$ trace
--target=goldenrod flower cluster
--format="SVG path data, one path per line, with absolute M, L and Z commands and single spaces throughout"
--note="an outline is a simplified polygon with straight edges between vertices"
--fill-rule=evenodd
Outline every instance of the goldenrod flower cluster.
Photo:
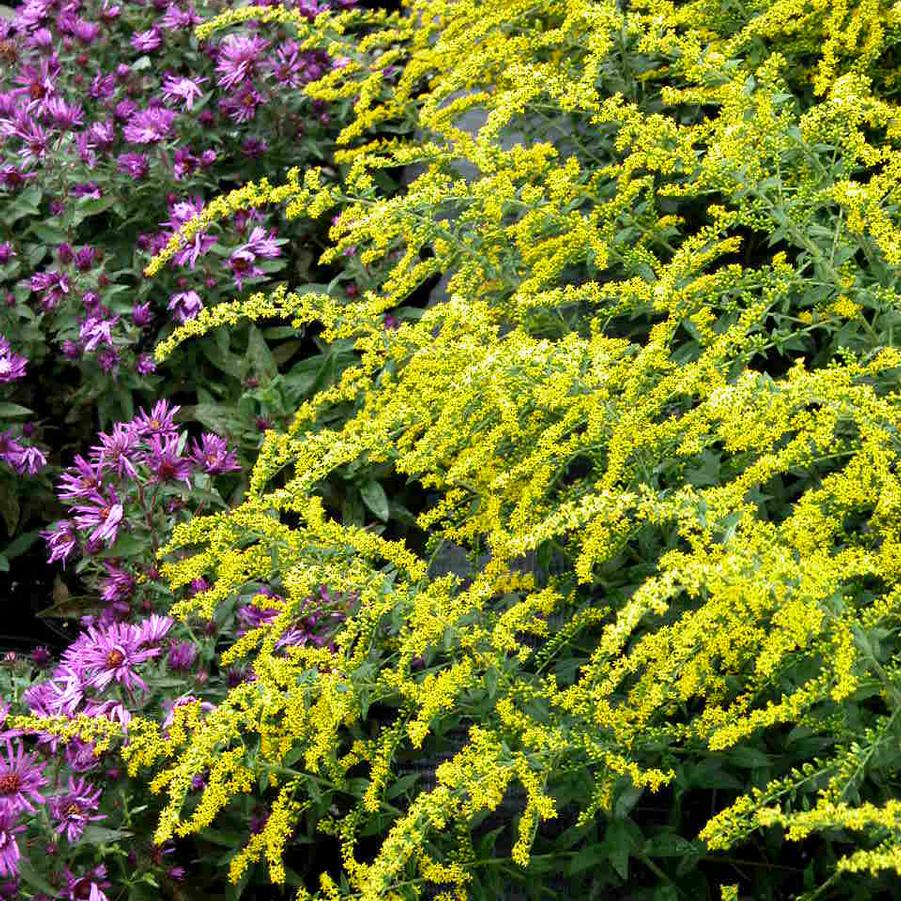
M 284 880 L 281 853 L 302 810 L 342 843 L 343 873 L 300 891 L 374 899 L 413 897 L 427 885 L 458 898 L 498 857 L 476 852 L 479 825 L 500 809 L 513 821 L 504 858 L 527 871 L 555 819 L 577 830 L 619 818 L 629 792 L 653 794 L 714 761 L 743 787 L 735 801 L 714 811 L 700 834 L 711 853 L 741 844 L 757 828 L 781 829 L 788 842 L 839 829 L 855 844 L 828 879 L 901 871 L 901 818 L 889 787 L 898 785 L 901 694 L 897 639 L 901 606 L 901 421 L 898 266 L 901 261 L 901 116 L 897 103 L 901 7 L 885 0 L 693 0 L 410 0 L 402 13 L 344 12 L 307 21 L 279 8 L 242 8 L 202 27 L 203 34 L 248 21 L 295 29 L 304 47 L 326 49 L 347 61 L 307 89 L 313 97 L 353 104 L 354 118 L 341 137 L 340 171 L 290 172 L 279 186 L 252 184 L 212 203 L 150 266 L 151 273 L 211 218 L 262 203 L 284 204 L 288 217 L 334 215 L 326 265 L 356 253 L 373 283 L 358 299 L 282 289 L 207 311 L 158 350 L 243 317 L 286 316 L 299 326 L 321 322 L 324 341 L 354 340 L 358 362 L 300 408 L 290 429 L 268 432 L 242 505 L 180 526 L 165 553 L 165 574 L 175 590 L 204 575 L 212 587 L 177 604 L 176 615 L 209 614 L 249 585 L 280 580 L 286 597 L 281 614 L 228 649 L 227 660 L 252 662 L 257 681 L 237 687 L 209 714 L 185 707 L 167 733 L 137 721 L 125 751 L 134 769 L 153 766 L 165 803 L 156 840 L 204 828 L 231 798 L 263 778 L 274 787 L 270 825 L 235 856 L 232 876 L 265 857 L 275 882 Z M 347 468 L 386 465 L 433 498 L 417 520 L 435 554 L 452 544 L 470 554 L 472 577 L 438 574 L 423 552 L 335 518 L 321 500 L 321 486 Z M 278 648 L 278 639 L 311 591 L 323 584 L 355 601 L 331 648 Z M 393 331 L 383 317 L 437 275 L 445 276 L 435 303 Z M 407 776 L 410 759 L 438 759 L 431 787 Z M 384 174 L 403 165 L 415 174 L 402 189 L 387 191 Z M 189 811 L 188 787 L 197 774 L 208 773 L 203 799 Z M 806 764 L 791 749 L 804 740 L 818 756 Z M 741 762 L 753 754 L 768 762 L 750 777 Z M 362 836 L 380 835 L 375 853 L 360 854 Z

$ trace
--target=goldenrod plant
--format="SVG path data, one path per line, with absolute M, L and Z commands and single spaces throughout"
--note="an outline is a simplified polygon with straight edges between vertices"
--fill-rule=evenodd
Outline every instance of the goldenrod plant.
M 185 703 L 166 727 L 136 717 L 123 750 L 133 772 L 149 770 L 163 801 L 156 841 L 204 830 L 242 792 L 269 785 L 270 818 L 231 861 L 236 883 L 258 864 L 302 898 L 497 898 L 515 881 L 535 897 L 724 898 L 892 897 L 901 874 L 899 613 L 901 609 L 899 266 L 901 262 L 901 5 L 885 0 L 631 0 L 410 0 L 400 12 L 345 11 L 308 19 L 281 7 L 242 7 L 199 26 L 200 39 L 229 28 L 290 29 L 304 50 L 325 50 L 342 64 L 305 89 L 314 100 L 353 103 L 336 169 L 295 170 L 223 195 L 171 240 L 149 275 L 217 217 L 273 203 L 291 219 L 334 217 L 322 265 L 350 267 L 368 286 L 356 297 L 300 284 L 204 310 L 157 350 L 162 358 L 184 339 L 245 319 L 285 318 L 329 342 L 354 342 L 355 362 L 300 407 L 289 429 L 268 431 L 242 504 L 179 526 L 164 553 L 164 574 L 176 591 L 203 577 L 210 587 L 179 600 L 172 615 L 209 617 L 250 586 L 275 586 L 280 612 L 223 650 L 223 663 L 245 663 L 254 673 L 211 710 Z M 351 601 L 330 645 L 286 645 L 280 640 L 319 585 Z M 329 500 L 329 481 L 350 475 L 365 486 L 369 520 L 351 521 Z M 305 872 L 303 849 L 330 836 L 340 843 L 340 866 Z M 403 541 L 393 528 L 402 484 L 424 501 Z M 468 573 L 438 565 L 448 547 L 467 552 Z M 400 190 L 386 176 L 402 167 L 413 173 Z M 409 305 L 441 277 L 428 305 Z

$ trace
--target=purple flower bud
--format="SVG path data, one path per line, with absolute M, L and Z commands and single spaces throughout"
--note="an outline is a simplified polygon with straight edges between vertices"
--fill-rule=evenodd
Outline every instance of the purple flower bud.
M 2 242 L 0 245 L 0 265 L 6 265 L 16 254 L 9 242 Z
M 150 354 L 146 353 L 143 353 L 138 356 L 135 367 L 136 371 L 139 375 L 149 375 L 155 373 L 157 368 L 155 362 Z

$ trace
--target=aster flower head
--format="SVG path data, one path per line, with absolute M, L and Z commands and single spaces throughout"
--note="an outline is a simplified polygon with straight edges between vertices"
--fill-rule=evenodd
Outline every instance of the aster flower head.
M 93 787 L 84 778 L 69 776 L 67 791 L 50 799 L 48 805 L 49 814 L 54 821 L 54 831 L 60 835 L 65 835 L 70 844 L 76 842 L 81 836 L 89 823 L 104 820 L 105 816 L 97 813 L 102 792 L 100 788 Z
M 101 583 L 101 599 L 108 604 L 116 604 L 128 600 L 132 595 L 136 584 L 134 576 L 130 572 L 111 562 L 105 561 L 106 574 Z
M 167 435 L 150 435 L 148 439 L 148 449 L 146 457 L 146 463 L 153 477 L 153 481 L 159 483 L 179 481 L 183 481 L 190 487 L 194 464 L 192 458 L 183 456 L 184 438 L 176 433 Z
M 120 154 L 116 160 L 118 170 L 123 174 L 129 176 L 135 180 L 139 180 L 145 177 L 149 171 L 149 159 L 146 154 L 129 152 Z
M 155 373 L 157 368 L 156 364 L 152 356 L 147 353 L 140 353 L 136 359 L 135 370 L 138 374 L 143 376 Z
M 199 231 L 190 242 L 184 246 L 174 255 L 173 260 L 176 265 L 183 266 L 188 265 L 191 269 L 195 268 L 198 258 L 208 252 L 216 244 L 216 238 L 203 231 Z M 188 200 L 179 201 L 170 205 L 170 218 L 162 225 L 173 232 L 178 230 L 183 225 L 198 216 L 204 210 L 204 203 L 202 197 L 195 197 Z M 163 234 L 161 247 L 168 240 L 169 234 Z
M 136 667 L 160 654 L 158 648 L 142 648 L 140 629 L 131 623 L 117 622 L 104 627 L 89 626 L 86 632 L 64 652 L 63 659 L 77 671 L 82 673 L 85 685 L 102 691 L 114 682 L 133 691 L 136 687 L 146 691 L 146 684 L 136 671 Z
M 150 302 L 135 303 L 132 309 L 132 321 L 136 327 L 143 328 L 151 323 L 153 316 Z
M 207 78 L 192 78 L 167 74 L 163 79 L 162 86 L 163 99 L 170 103 L 180 103 L 184 109 L 189 110 L 193 109 L 194 102 L 203 95 L 200 85 L 206 82 Z
M 15 471 L 20 475 L 34 475 L 41 471 L 47 464 L 47 458 L 39 448 L 32 446 L 22 448 L 21 452 L 13 459 L 9 461 Z
M 177 672 L 185 672 L 191 669 L 197 657 L 197 647 L 190 641 L 184 641 L 176 642 L 170 645 L 167 657 L 167 662 L 170 669 Z
M 44 764 L 37 761 L 33 754 L 26 753 L 21 741 L 7 739 L 5 743 L 5 754 L 0 753 L 0 813 L 18 814 L 22 809 L 34 813 L 36 809 L 34 805 L 44 803 L 45 799 L 39 790 L 48 783 L 43 774 Z
M 68 901 L 109 901 L 104 889 L 110 888 L 110 882 L 106 879 L 107 871 L 106 866 L 101 864 L 82 876 L 77 876 L 66 867 L 64 871 L 66 883 L 59 897 Z
M 100 444 L 93 446 L 91 460 L 103 471 L 108 469 L 116 472 L 119 477 L 127 477 L 133 479 L 137 477 L 136 460 L 136 455 L 139 449 L 140 437 L 133 423 L 125 423 L 117 422 L 109 434 L 102 432 L 98 433 Z
M 84 350 L 90 352 L 96 350 L 100 345 L 113 346 L 112 330 L 118 322 L 120 317 L 116 315 L 110 318 L 90 317 L 83 322 L 80 328 L 79 337 L 83 344 Z
M 16 814 L 8 810 L 0 810 L 0 876 L 7 878 L 14 878 L 18 875 L 19 869 L 20 850 L 18 846 L 17 835 L 24 831 L 26 827 L 19 824 Z
M 217 51 L 216 70 L 219 76 L 218 81 L 219 86 L 227 90 L 232 90 L 253 77 L 262 55 L 269 48 L 269 42 L 255 35 L 236 34 L 227 36 L 220 44 Z
M 180 409 L 178 405 L 170 406 L 166 400 L 161 400 L 153 405 L 149 413 L 141 408 L 132 423 L 142 437 L 157 435 L 168 435 L 177 433 L 178 427 L 173 419 Z
M 12 352 L 9 342 L 4 336 L 0 335 L 0 384 L 4 384 L 19 380 L 26 375 L 26 368 L 28 361 L 26 357 Z
M 68 520 L 60 520 L 49 529 L 41 533 L 46 542 L 49 551 L 48 562 L 52 563 L 58 561 L 65 562 L 77 548 L 78 542 L 74 524 Z
M 194 441 L 192 447 L 192 458 L 198 468 L 210 475 L 216 475 L 228 472 L 239 471 L 240 467 L 234 452 L 229 450 L 225 439 L 212 433 L 207 432 L 201 435 L 200 441 Z
M 124 514 L 124 508 L 113 488 L 108 488 L 106 494 L 94 493 L 87 498 L 85 502 L 74 507 L 75 512 L 74 521 L 78 529 L 90 532 L 89 541 L 111 545 L 115 542 Z
M 140 52 L 145 53 L 152 52 L 162 46 L 163 40 L 162 33 L 158 26 L 155 25 L 149 29 L 141 32 L 136 32 L 132 37 L 130 41 L 132 47 Z
M 139 646 L 143 648 L 152 647 L 156 648 L 162 641 L 174 625 L 174 620 L 168 616 L 154 613 L 137 625 Z
M 61 476 L 57 488 L 57 496 L 62 500 L 71 500 L 87 498 L 97 492 L 102 487 L 102 469 L 100 464 L 88 462 L 82 455 L 76 455 L 73 466 L 69 467 Z
M 189 5 L 186 9 L 182 9 L 174 2 L 169 4 L 160 22 L 163 28 L 170 30 L 188 29 L 201 22 L 202 20 L 193 7 Z
M 171 110 L 161 107 L 148 107 L 133 114 L 123 129 L 123 136 L 127 142 L 139 144 L 154 144 L 163 141 L 170 135 L 176 114 Z
M 169 301 L 167 309 L 172 312 L 173 318 L 179 323 L 183 323 L 195 318 L 203 307 L 203 303 L 198 293 L 193 290 L 188 290 L 171 295 Z

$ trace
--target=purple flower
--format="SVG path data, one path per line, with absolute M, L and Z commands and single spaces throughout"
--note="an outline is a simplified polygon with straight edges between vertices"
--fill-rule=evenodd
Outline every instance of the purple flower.
M 196 317 L 203 307 L 203 303 L 199 295 L 196 291 L 190 290 L 171 295 L 169 301 L 167 309 L 171 311 L 175 320 L 179 323 L 183 323 Z
M 73 507 L 77 515 L 74 518 L 75 525 L 81 530 L 91 530 L 89 541 L 99 542 L 103 541 L 110 545 L 114 543 L 117 536 L 119 527 L 124 515 L 124 508 L 113 489 L 108 489 L 108 494 L 104 496 L 98 492 L 88 497 L 89 502 Z
M 147 30 L 142 32 L 138 32 L 133 35 L 130 42 L 133 48 L 143 53 L 151 52 L 159 48 L 163 42 L 161 30 L 155 25 Z
M 195 440 L 192 444 L 192 458 L 196 464 L 203 472 L 214 475 L 241 470 L 234 452 L 228 450 L 227 442 L 220 436 L 207 432 L 202 435 L 199 442 Z
M 87 182 L 74 184 L 71 189 L 71 195 L 79 199 L 83 199 L 96 200 L 101 198 L 102 194 L 100 187 L 96 182 Z
M 170 407 L 167 401 L 162 400 L 155 403 L 148 414 L 142 407 L 132 423 L 143 438 L 150 435 L 167 435 L 176 433 L 178 429 L 173 418 L 180 409 L 178 405 Z
M 35 120 L 23 120 L 12 132 L 13 136 L 19 138 L 22 143 L 18 154 L 27 162 L 43 159 L 49 148 L 51 134 Z
M 21 742 L 6 739 L 6 756 L 0 755 L 0 813 L 16 814 L 24 809 L 34 814 L 35 810 L 33 802 L 39 804 L 44 803 L 44 798 L 40 790 L 47 782 L 43 775 L 44 764 L 38 762 L 33 755 L 26 753 Z
M 66 883 L 59 898 L 70 901 L 108 901 L 108 897 L 103 890 L 110 887 L 110 883 L 106 879 L 107 871 L 105 865 L 100 864 L 83 876 L 78 877 L 66 867 L 64 872 Z
M 79 338 L 83 342 L 84 350 L 90 352 L 95 350 L 101 345 L 113 346 L 112 329 L 121 318 L 117 315 L 109 319 L 97 318 L 92 317 L 85 320 L 80 327 Z
M 0 335 L 0 384 L 3 384 L 19 380 L 26 375 L 27 358 L 21 355 L 12 352 L 11 347 L 8 341 L 4 336 Z
M 160 483 L 174 481 L 184 481 L 190 488 L 190 479 L 193 472 L 193 463 L 190 458 L 182 456 L 181 451 L 183 443 L 181 436 L 176 434 L 163 436 L 157 435 L 151 435 L 148 440 L 148 453 L 146 462 L 153 476 L 153 481 Z
M 218 46 L 216 70 L 219 74 L 218 84 L 228 90 L 232 90 L 249 79 L 254 75 L 262 53 L 269 48 L 269 42 L 257 36 L 238 34 L 227 36 Z
M 0 242 L 0 265 L 5 265 L 16 255 L 15 251 L 9 242 Z
M 159 655 L 159 648 L 144 648 L 140 646 L 141 633 L 138 627 L 130 623 L 116 622 L 102 629 L 91 625 L 63 654 L 63 659 L 76 671 L 82 673 L 86 685 L 102 691 L 114 682 L 132 690 L 136 687 L 146 690 L 146 684 L 136 672 L 135 667 Z
M 190 243 L 180 249 L 173 258 L 175 263 L 180 266 L 189 265 L 192 270 L 195 266 L 199 257 L 205 254 L 216 244 L 216 239 L 205 232 L 199 232 Z M 203 211 L 204 205 L 202 198 L 196 197 L 172 204 L 170 208 L 170 219 L 162 224 L 174 232 L 184 224 L 197 216 Z M 170 235 L 164 234 L 162 243 L 164 244 Z
M 136 362 L 135 369 L 138 374 L 143 376 L 155 373 L 157 368 L 153 357 L 147 353 L 142 353 L 138 355 Z
M 95 248 L 89 245 L 85 245 L 77 250 L 74 255 L 74 262 L 76 267 L 79 271 L 86 272 L 93 268 L 97 260 L 97 252 Z
M 136 103 L 129 98 L 125 98 L 117 102 L 113 110 L 113 115 L 116 120 L 123 123 L 129 120 L 138 108 Z
M 69 776 L 67 792 L 49 799 L 48 807 L 51 817 L 56 821 L 54 829 L 57 834 L 64 835 L 70 843 L 76 842 L 81 836 L 89 823 L 104 820 L 105 816 L 97 813 L 102 792 L 100 788 L 94 788 L 81 777 Z
M 234 95 L 226 99 L 221 100 L 219 104 L 220 110 L 227 115 L 234 122 L 238 124 L 244 124 L 252 121 L 255 117 L 257 109 L 265 100 L 264 96 L 257 90 L 251 82 L 241 86 Z
M 139 646 L 143 648 L 159 645 L 174 625 L 174 620 L 168 616 L 153 613 L 146 619 L 136 626 L 139 634 Z
M 149 159 L 144 153 L 121 153 L 117 158 L 117 168 L 123 174 L 131 176 L 134 180 L 139 180 L 145 177 L 149 170 Z
M 181 672 L 185 672 L 191 669 L 197 657 L 197 648 L 191 641 L 181 641 L 172 644 L 169 649 L 167 659 L 169 668 L 175 671 Z
M 43 452 L 34 446 L 23 447 L 21 452 L 16 458 L 9 461 L 16 472 L 20 475 L 32 475 L 36 474 L 46 466 L 47 460 Z
M 48 530 L 41 533 L 48 545 L 49 553 L 48 562 L 52 563 L 59 560 L 64 563 L 77 547 L 77 540 L 73 523 L 68 520 L 62 520 L 57 522 Z
M 106 575 L 101 583 L 101 599 L 108 604 L 117 604 L 130 599 L 135 587 L 135 580 L 132 574 L 113 563 L 105 560 Z
M 119 477 L 137 478 L 134 455 L 138 449 L 139 439 L 138 432 L 132 424 L 119 422 L 114 424 L 111 434 L 101 432 L 97 434 L 101 444 L 92 447 L 92 460 L 102 471 L 107 467 L 112 468 Z
M 18 876 L 20 852 L 16 836 L 25 830 L 25 825 L 17 825 L 17 816 L 9 810 L 1 810 L 0 815 L 0 876 L 11 878 Z
M 135 112 L 123 129 L 123 136 L 126 141 L 139 144 L 151 144 L 160 142 L 169 136 L 176 115 L 173 111 L 160 107 L 149 107 L 149 108 Z
M 107 374 L 112 373 L 117 367 L 120 361 L 120 357 L 118 352 L 115 348 L 107 347 L 98 355 L 98 361 L 101 371 Z
M 132 321 L 136 327 L 143 328 L 150 324 L 152 320 L 151 306 L 149 302 L 135 304 L 132 309 Z
M 50 312 L 58 305 L 63 296 L 69 293 L 70 287 L 69 280 L 63 273 L 53 271 L 36 273 L 31 276 L 29 283 L 32 292 L 41 294 L 40 303 L 45 311 Z
M 261 258 L 274 258 L 280 255 L 279 245 L 272 231 L 268 232 L 260 226 L 255 226 L 252 231 L 248 241 L 234 250 L 229 258 L 228 264 L 232 272 L 237 288 L 241 291 L 245 279 L 263 275 L 263 270 L 256 266 L 256 259 Z
M 57 128 L 64 131 L 73 130 L 82 125 L 84 118 L 84 109 L 80 104 L 70 103 L 59 97 L 52 97 L 44 104 L 43 111 Z
M 191 28 L 202 20 L 193 7 L 190 6 L 184 10 L 180 9 L 175 3 L 171 3 L 160 21 L 161 25 L 168 30 L 187 29 Z
M 163 77 L 162 92 L 164 100 L 171 103 L 180 102 L 185 110 L 191 110 L 195 101 L 201 97 L 203 93 L 199 86 L 209 80 L 205 78 L 190 78 L 183 76 L 167 75 Z
M 90 463 L 80 455 L 76 455 L 73 466 L 67 469 L 60 478 L 57 489 L 57 496 L 62 500 L 73 500 L 86 498 L 98 492 L 102 485 L 102 468 L 99 463 Z
M 89 93 L 92 99 L 99 100 L 109 99 L 115 93 L 116 85 L 116 79 L 114 74 L 109 73 L 105 73 L 98 71 L 92 81 L 89 89 Z

